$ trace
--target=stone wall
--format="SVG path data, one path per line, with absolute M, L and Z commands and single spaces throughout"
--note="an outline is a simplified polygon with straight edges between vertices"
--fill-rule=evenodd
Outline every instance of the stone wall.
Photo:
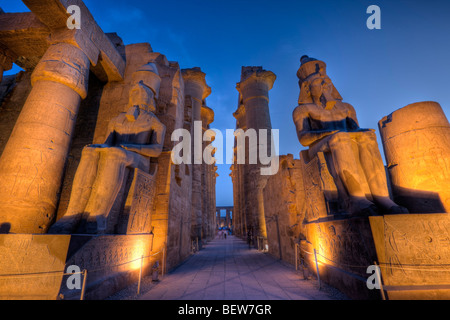
M 303 183 L 300 160 L 294 160 L 293 155 L 280 156 L 280 168 L 277 174 L 269 178 L 264 189 L 264 209 L 267 229 L 268 247 L 270 254 L 293 265 L 295 264 L 295 245 L 299 243 L 299 239 L 304 238 L 303 213 L 303 199 L 299 199 L 302 195 Z

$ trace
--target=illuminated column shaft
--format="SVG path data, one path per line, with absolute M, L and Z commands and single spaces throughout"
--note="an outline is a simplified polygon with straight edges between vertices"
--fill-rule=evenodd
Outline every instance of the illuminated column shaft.
M 255 129 L 258 136 L 258 144 L 248 146 L 249 156 L 254 155 L 258 160 L 260 155 L 259 153 L 262 143 L 265 143 L 267 156 L 271 155 L 271 129 L 272 129 L 269 110 L 269 92 L 273 87 L 276 77 L 274 73 L 264 70 L 260 67 L 243 67 L 242 72 L 241 81 L 238 85 L 238 89 L 241 94 L 243 104 L 245 108 L 246 122 L 247 129 Z M 251 164 L 246 165 L 249 169 L 247 175 L 249 191 L 249 210 L 251 211 L 254 223 L 257 229 L 259 236 L 267 237 L 267 231 L 265 221 L 263 199 L 262 191 L 265 184 L 260 181 L 263 178 L 260 172 L 261 164 L 259 162 L 255 165 Z M 261 129 L 267 130 L 267 141 L 261 141 L 259 134 Z
M 210 165 L 203 162 L 202 167 L 202 175 L 203 179 L 202 184 L 202 203 L 203 207 L 202 211 L 203 219 L 203 234 L 205 238 L 209 238 L 211 236 L 209 227 L 212 221 L 211 216 L 212 215 L 210 205 L 211 200 L 210 193 L 213 188 L 211 177 L 212 173 L 211 170 L 212 164 Z M 203 105 L 201 109 L 202 131 L 202 136 L 204 136 L 210 125 L 214 120 L 214 114 L 213 110 L 208 107 Z M 203 151 L 212 142 L 204 141 L 203 144 Z
M 207 86 L 205 77 L 207 76 L 198 68 L 193 68 L 191 69 L 183 69 L 182 74 L 185 86 L 185 95 L 191 97 L 192 101 L 192 120 L 194 124 L 194 131 L 192 135 L 193 156 L 192 175 L 192 229 L 192 236 L 201 239 L 202 237 L 202 222 L 203 218 L 202 211 L 202 160 L 203 152 L 202 148 L 203 144 L 202 136 L 202 129 L 200 125 L 200 132 L 198 132 L 195 122 L 197 121 L 201 121 L 201 109 L 203 105 L 203 101 L 210 95 L 211 89 Z
M 241 151 L 237 146 L 237 140 L 235 140 L 234 153 L 234 163 L 232 167 L 232 175 L 234 175 L 233 189 L 236 190 L 236 195 L 234 198 L 234 215 L 239 217 L 239 224 L 235 224 L 238 235 L 242 236 L 246 236 L 248 229 L 253 223 L 249 223 L 248 211 L 246 208 L 246 201 L 247 195 L 245 191 L 246 190 L 245 185 L 245 164 L 241 164 L 237 163 L 238 157 L 237 153 Z M 239 100 L 239 107 L 237 111 L 233 114 L 236 120 L 236 129 L 247 130 L 246 123 L 245 108 L 243 104 Z
M 75 46 L 67 43 L 59 43 L 50 46 L 34 71 L 31 78 L 33 88 L 25 103 L 0 160 L 0 223 L 10 224 L 10 233 L 45 233 L 54 218 L 65 165 L 68 154 L 74 127 L 80 103 L 87 95 L 87 91 L 90 61 L 82 50 Z
M 380 130 L 394 196 L 396 201 L 407 208 L 412 213 L 450 212 L 450 125 L 440 105 L 435 102 L 419 102 L 407 106 L 394 112 L 380 121 L 379 126 Z

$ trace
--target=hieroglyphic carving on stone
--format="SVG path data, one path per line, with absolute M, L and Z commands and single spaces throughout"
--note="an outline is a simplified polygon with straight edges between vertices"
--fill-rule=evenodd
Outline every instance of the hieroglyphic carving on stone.
M 151 214 L 153 205 L 153 201 L 156 191 L 156 180 L 155 175 L 146 174 L 146 173 L 136 168 L 134 175 L 133 183 L 130 190 L 122 217 L 121 217 L 119 233 L 133 234 L 150 233 L 151 229 Z
M 0 300 L 5 299 L 56 299 L 59 290 L 64 270 L 66 256 L 69 245 L 70 236 L 26 235 L 11 234 L 9 235 L 0 235 Z
M 333 265 L 340 268 L 365 277 L 366 266 L 373 264 L 373 260 L 375 253 L 371 240 L 370 227 L 366 220 L 359 218 L 357 219 L 350 219 L 326 222 L 308 224 L 308 239 L 311 239 L 318 253 L 320 260 L 329 265 Z
M 407 106 L 394 112 L 380 121 L 379 125 L 391 180 L 394 197 L 404 204 L 412 213 L 431 213 L 450 212 L 450 190 L 448 186 L 450 179 L 450 125 L 441 106 L 434 102 L 419 102 Z
M 307 221 L 317 220 L 322 217 L 327 217 L 328 210 L 325 202 L 324 195 L 322 191 L 322 187 L 323 183 L 321 179 L 320 168 L 320 163 L 316 157 L 307 163 L 302 161 L 303 165 L 304 179 L 304 187 L 306 196 L 305 199 L 307 203 L 306 208 L 306 214 L 305 216 Z
M 385 216 L 371 222 L 380 263 L 385 283 L 392 285 L 418 285 L 422 284 L 433 285 L 450 284 L 450 220 L 447 214 L 418 214 L 416 215 Z

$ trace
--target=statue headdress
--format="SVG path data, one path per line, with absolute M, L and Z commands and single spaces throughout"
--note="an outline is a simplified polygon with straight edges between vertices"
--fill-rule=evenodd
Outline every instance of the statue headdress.
M 300 60 L 301 65 L 297 73 L 299 79 L 300 93 L 299 102 L 298 100 L 299 105 L 313 103 L 310 91 L 310 85 L 315 79 L 322 78 L 328 78 L 332 86 L 332 97 L 336 100 L 342 100 L 341 96 L 329 78 L 326 73 L 326 63 L 322 61 L 303 55 Z

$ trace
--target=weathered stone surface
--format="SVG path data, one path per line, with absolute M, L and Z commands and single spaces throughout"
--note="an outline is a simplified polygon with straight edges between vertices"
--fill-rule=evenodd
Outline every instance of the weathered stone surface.
M 0 264 L 0 300 L 56 300 L 61 286 L 71 236 L 26 235 L 6 235 L 0 234 L 0 258 L 2 262 Z
M 306 235 L 307 241 L 311 244 L 309 247 L 303 246 L 303 250 L 300 250 L 301 257 L 306 260 L 310 271 L 316 274 L 316 266 L 315 262 L 314 249 L 316 250 L 320 276 L 321 280 L 340 290 L 353 299 L 380 299 L 380 292 L 377 290 L 369 290 L 366 283 L 369 276 L 366 269 L 377 260 L 377 254 L 374 243 L 371 226 L 367 217 L 361 218 L 355 217 L 350 219 L 325 221 L 321 222 L 306 223 Z
M 119 217 L 118 226 L 119 230 L 118 231 L 119 234 L 148 234 L 152 231 L 151 222 L 151 215 L 156 192 L 156 172 L 152 175 L 146 173 L 136 168 L 132 182 L 132 186 L 130 187 L 123 212 Z
M 96 66 L 97 62 L 102 65 L 103 69 L 107 76 L 107 81 L 119 81 L 123 79 L 123 75 L 125 68 L 125 62 L 108 37 L 97 24 L 94 19 L 89 10 L 85 5 L 82 0 L 65 1 L 61 0 L 56 1 L 50 0 L 39 1 L 33 0 L 22 0 L 25 4 L 37 17 L 42 23 L 52 30 L 51 43 L 63 41 L 71 43 L 80 47 L 86 54 L 89 58 L 92 65 Z M 77 5 L 81 10 L 81 22 L 82 28 L 71 30 L 67 29 L 67 20 L 70 16 L 67 12 L 67 8 L 71 5 Z M 99 73 L 100 77 L 104 73 Z
M 296 198 L 303 195 L 303 184 L 302 169 L 300 160 L 294 160 L 291 154 L 286 156 L 280 156 L 280 168 L 277 174 L 269 178 L 263 192 L 264 198 L 264 210 L 267 229 L 268 249 L 270 254 L 293 265 L 295 264 L 295 244 L 301 239 L 305 239 L 304 220 L 304 204 L 305 198 L 301 199 Z
M 411 214 L 409 215 L 401 215 L 378 217 L 370 217 L 370 221 L 383 281 L 389 299 L 450 299 L 450 274 L 449 270 L 450 260 L 450 253 L 448 249 L 450 242 L 450 219 L 448 214 Z
M 0 155 L 1 155 L 7 143 L 16 122 L 19 116 L 25 102 L 32 88 L 31 85 L 31 74 L 28 72 L 20 72 L 19 74 L 11 76 L 5 77 L 1 85 L 2 95 L 0 110 L 1 115 L 0 120 Z
M 73 274 L 68 271 L 70 266 L 77 267 L 80 271 L 87 270 L 87 279 L 85 291 L 85 299 L 103 299 L 126 286 L 136 282 L 140 269 L 142 256 L 143 275 L 148 274 L 152 265 L 157 261 L 162 261 L 162 254 L 152 250 L 153 235 L 147 235 L 83 236 L 79 235 L 0 235 L 0 257 L 2 261 L 0 268 L 0 299 L 29 300 L 53 300 L 57 299 L 80 300 L 81 288 L 69 288 L 68 283 L 74 283 Z M 80 276 L 80 286 L 84 276 Z M 156 255 L 152 257 L 147 257 L 152 253 Z
M 450 212 L 450 125 L 440 105 L 435 102 L 419 102 L 407 106 L 394 112 L 380 121 L 379 125 L 389 173 L 395 199 L 414 213 L 429 213 Z
M 5 13 L 0 15 L 0 43 L 7 48 L 10 54 L 10 59 L 18 65 L 28 71 L 32 71 L 36 66 L 49 47 L 48 41 L 47 41 L 50 34 L 50 29 L 37 18 L 35 14 L 31 12 L 25 13 Z
M 55 213 L 62 176 L 68 153 L 76 117 L 81 99 L 87 94 L 87 90 L 89 61 L 82 51 L 68 44 L 61 43 L 50 47 L 33 73 L 31 79 L 33 88 L 27 99 L 6 146 L 0 160 L 0 183 L 3 187 L 0 192 L 1 220 L 11 224 L 11 232 L 18 233 L 45 233 L 53 219 Z M 71 63 L 64 63 L 63 59 L 69 59 Z

